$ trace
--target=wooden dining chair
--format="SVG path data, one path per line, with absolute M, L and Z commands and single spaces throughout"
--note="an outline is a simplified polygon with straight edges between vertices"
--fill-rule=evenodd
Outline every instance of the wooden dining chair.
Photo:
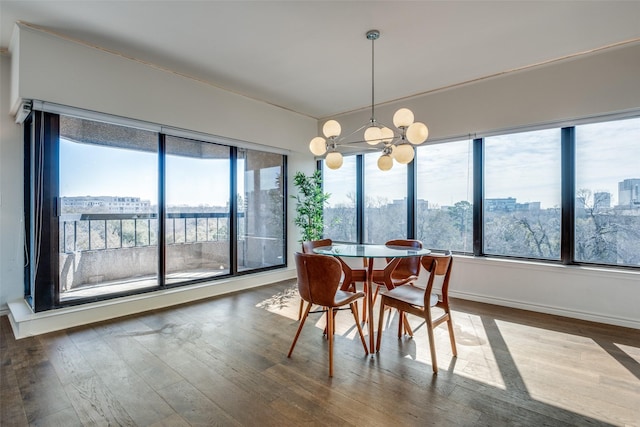
M 452 253 L 448 251 L 442 255 L 431 254 L 423 256 L 420 263 L 429 274 L 426 288 L 420 288 L 412 285 L 402 286 L 381 292 L 380 312 L 376 350 L 380 351 L 384 311 L 386 307 L 392 307 L 397 309 L 401 312 L 415 315 L 425 319 L 429 341 L 433 372 L 437 374 L 437 361 L 433 329 L 446 321 L 447 324 L 453 356 L 457 356 L 457 351 L 448 295 L 449 283 L 453 262 Z M 442 288 L 440 296 L 433 293 L 433 287 L 436 276 L 442 278 Z M 431 312 L 433 307 L 441 308 L 443 314 L 434 319 Z
M 358 312 L 356 301 L 364 296 L 364 292 L 352 292 L 340 290 L 342 271 L 341 263 L 335 258 L 330 256 L 314 254 L 308 254 L 296 252 L 294 256 L 297 270 L 298 288 L 301 297 L 307 305 L 288 354 L 290 358 L 301 331 L 313 305 L 323 307 L 316 312 L 325 312 L 327 325 L 326 333 L 329 344 L 329 376 L 333 377 L 333 353 L 335 312 L 343 307 L 348 306 L 353 315 L 359 336 L 366 354 L 369 353 L 359 321 Z
M 372 304 L 375 304 L 379 291 L 379 287 L 383 286 L 388 290 L 416 281 L 418 278 L 420 270 L 420 257 L 409 257 L 401 259 L 399 263 L 395 266 L 388 264 L 392 259 L 386 258 L 387 266 L 383 269 L 374 269 L 372 275 L 372 279 L 375 289 L 372 298 Z M 388 240 L 384 245 L 391 246 L 398 246 L 421 249 L 423 246 L 419 240 L 407 239 Z M 410 327 L 408 322 L 401 313 L 403 321 L 399 327 L 403 327 L 410 332 Z M 363 307 L 363 321 L 366 321 L 366 307 Z
M 367 273 L 366 269 L 353 269 L 345 262 L 341 258 L 337 257 L 338 260 L 341 264 L 343 272 L 343 277 L 341 286 L 341 290 L 353 292 L 356 292 L 356 282 L 365 282 Z M 319 247 L 330 246 L 333 244 L 332 240 L 327 238 L 327 239 L 308 241 L 302 242 L 302 253 L 313 253 L 313 249 Z M 300 303 L 298 320 L 300 320 L 302 316 L 304 304 L 304 300 L 301 299 Z

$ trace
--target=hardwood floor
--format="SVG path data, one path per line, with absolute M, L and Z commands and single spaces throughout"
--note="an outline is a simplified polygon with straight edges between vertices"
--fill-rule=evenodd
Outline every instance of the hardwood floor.
M 410 318 L 416 337 L 397 340 L 397 316 L 386 314 L 381 353 L 366 357 L 349 313 L 337 314 L 334 378 L 328 378 L 327 341 L 322 337 L 323 320 L 306 324 L 291 359 L 285 357 L 297 328 L 298 299 L 294 281 L 282 283 L 186 305 L 15 341 L 6 317 L 1 318 L 0 425 L 5 426 L 129 426 L 256 425 L 476 426 L 524 425 L 529 426 L 599 425 L 640 426 L 640 331 L 460 300 L 452 302 L 459 357 L 452 359 L 445 325 L 436 329 L 436 343 L 440 372 L 432 376 L 426 332 L 417 318 Z

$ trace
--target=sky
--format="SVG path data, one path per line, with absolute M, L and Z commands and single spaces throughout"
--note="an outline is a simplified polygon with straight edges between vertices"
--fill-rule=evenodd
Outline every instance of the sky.
M 542 209 L 560 206 L 560 128 L 485 138 L 485 198 L 515 197 L 518 203 L 541 202 Z M 612 122 L 577 126 L 576 131 L 577 160 L 576 189 L 588 188 L 593 192 L 605 191 L 612 193 L 612 205 L 618 202 L 618 182 L 631 178 L 640 178 L 640 118 Z M 457 142 L 419 146 L 417 150 L 416 158 L 418 174 L 417 185 L 418 199 L 428 200 L 431 205 L 449 206 L 460 200 L 472 201 L 472 140 L 464 140 Z M 378 172 L 376 163 L 379 153 L 365 154 L 365 181 L 367 196 L 391 200 L 405 198 L 406 189 L 406 166 L 395 163 L 389 172 Z M 347 194 L 355 192 L 355 157 L 345 157 L 343 167 L 335 171 L 324 168 L 326 191 L 331 192 L 330 205 L 348 203 Z
M 60 158 L 60 196 L 122 196 L 139 197 L 143 200 L 150 200 L 152 205 L 157 204 L 158 191 L 157 186 L 158 173 L 157 154 L 153 153 L 87 144 L 75 143 L 61 139 Z M 224 159 L 198 159 L 168 155 L 166 167 L 167 175 L 166 189 L 167 203 L 171 205 L 182 205 L 197 206 L 201 205 L 226 206 L 229 200 L 229 161 Z M 188 186 L 184 183 L 187 176 L 189 180 Z M 242 184 L 238 189 L 243 192 Z

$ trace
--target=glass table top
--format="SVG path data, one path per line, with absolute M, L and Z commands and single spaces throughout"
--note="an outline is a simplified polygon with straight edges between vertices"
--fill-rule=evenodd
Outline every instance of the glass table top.
M 314 248 L 314 253 L 326 255 L 346 257 L 379 258 L 402 258 L 426 255 L 432 252 L 428 249 L 421 249 L 402 246 L 395 246 L 368 244 L 335 244 L 333 245 Z

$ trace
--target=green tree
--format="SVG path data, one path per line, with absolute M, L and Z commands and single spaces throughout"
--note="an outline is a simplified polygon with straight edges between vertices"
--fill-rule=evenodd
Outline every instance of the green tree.
M 301 241 L 318 240 L 322 238 L 324 229 L 323 214 L 323 210 L 331 194 L 323 192 L 322 185 L 322 179 L 320 171 L 316 170 L 312 175 L 308 176 L 301 172 L 297 172 L 294 177 L 294 184 L 298 190 L 298 194 L 290 197 L 296 200 L 296 216 L 293 223 L 301 229 Z

